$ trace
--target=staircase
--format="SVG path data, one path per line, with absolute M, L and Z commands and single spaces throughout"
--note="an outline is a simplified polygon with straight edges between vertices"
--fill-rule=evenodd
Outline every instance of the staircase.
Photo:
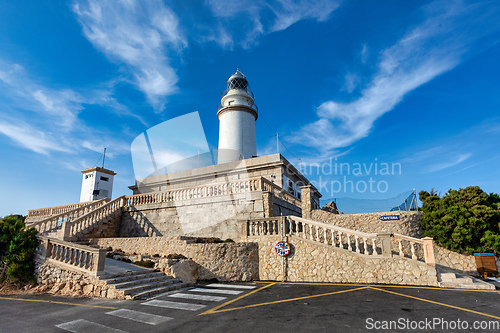
M 105 276 L 100 278 L 100 281 L 115 289 L 116 298 L 121 298 L 137 300 L 140 299 L 146 299 L 163 293 L 188 287 L 188 284 L 183 283 L 179 280 L 160 272 L 152 270 L 147 271 L 134 271 Z
M 445 271 L 437 268 L 438 273 L 437 275 L 439 286 L 442 288 L 467 289 L 495 290 L 495 286 L 493 284 L 487 283 L 475 278 L 465 275 L 453 272 Z

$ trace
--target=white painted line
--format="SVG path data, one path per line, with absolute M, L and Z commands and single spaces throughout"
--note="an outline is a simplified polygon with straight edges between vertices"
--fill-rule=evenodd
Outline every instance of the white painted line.
M 157 300 L 153 300 L 142 303 L 140 304 L 145 305 L 146 305 L 159 307 L 177 309 L 182 310 L 197 311 L 205 307 L 206 307 L 206 305 L 198 304 L 185 303 L 181 302 L 176 302 Z
M 102 333 L 125 333 L 127 332 L 117 329 L 113 328 L 96 323 L 88 321 L 83 319 L 73 321 L 64 323 L 55 326 L 62 329 L 68 331 L 75 333 L 93 333 L 97 332 Z
M 153 325 L 160 324 L 174 318 L 151 314 L 137 311 L 126 309 L 120 309 L 115 311 L 107 312 L 106 314 L 118 317 L 148 324 Z
M 206 285 L 209 287 L 218 287 L 227 288 L 244 289 L 254 289 L 258 286 L 239 285 L 227 284 L 219 284 L 213 283 L 215 284 Z
M 207 301 L 221 301 L 227 298 L 228 297 L 214 296 L 203 295 L 191 294 L 180 293 L 176 293 L 168 296 L 169 297 L 180 298 L 187 299 L 191 299 Z
M 237 290 L 230 290 L 218 289 L 200 288 L 195 288 L 188 291 L 192 292 L 190 291 L 199 292 L 205 292 L 209 293 L 222 294 L 237 295 L 242 293 L 245 291 Z

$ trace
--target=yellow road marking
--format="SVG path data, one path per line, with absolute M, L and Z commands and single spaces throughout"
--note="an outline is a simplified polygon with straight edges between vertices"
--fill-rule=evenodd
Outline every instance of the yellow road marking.
M 442 288 L 438 287 L 416 286 L 394 285 L 382 285 L 360 284 L 333 283 L 324 283 L 302 282 L 279 282 L 279 284 L 300 285 L 323 286 L 347 286 L 345 287 L 354 286 L 365 286 L 379 288 L 396 288 L 419 289 L 432 290 L 449 291 L 472 292 L 500 293 L 500 290 L 488 290 L 468 289 L 464 289 Z M 271 283 L 268 281 L 254 281 L 254 283 Z
M 202 315 L 214 313 L 219 309 L 232 303 L 236 301 L 244 298 L 252 294 L 256 293 L 260 291 L 276 284 L 278 283 L 276 282 L 272 283 L 271 283 L 265 286 L 255 290 L 224 303 L 211 309 L 204 312 L 198 315 Z
M 318 297 L 326 296 L 343 293 L 360 290 L 370 288 L 367 286 L 351 289 L 327 293 L 308 296 L 294 298 L 268 302 L 262 303 L 253 304 L 245 306 L 238 307 L 227 309 L 220 310 L 214 309 L 213 309 L 201 314 L 216 313 L 218 313 L 231 311 L 261 306 L 275 304 L 300 300 L 308 299 Z M 265 287 L 269 287 L 269 284 L 268 286 Z M 223 306 L 219 307 L 220 308 Z
M 418 300 L 426 302 L 443 306 L 456 309 L 463 311 L 481 315 L 483 316 L 490 317 L 496 319 L 500 319 L 500 317 L 487 314 L 476 311 L 463 308 L 460 307 L 447 304 L 429 300 L 399 293 L 378 288 L 374 287 L 369 287 L 370 289 L 377 290 L 401 296 Z
M 0 299 L 7 300 L 11 300 L 22 301 L 31 302 L 50 303 L 75 306 L 88 307 L 98 308 L 109 309 L 117 309 L 117 307 L 103 306 L 94 305 L 78 304 L 66 302 L 56 301 L 43 300 L 29 299 L 16 298 L 4 297 L 0 297 Z

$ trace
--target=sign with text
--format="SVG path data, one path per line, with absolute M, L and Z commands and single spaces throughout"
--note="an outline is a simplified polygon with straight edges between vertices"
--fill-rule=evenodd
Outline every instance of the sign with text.
M 400 220 L 400 216 L 398 215 L 386 215 L 384 216 L 380 216 L 379 219 L 383 221 L 389 221 L 396 220 Z
M 290 252 L 290 246 L 287 242 L 281 241 L 277 243 L 275 247 L 276 252 L 278 255 L 283 257 L 288 255 Z

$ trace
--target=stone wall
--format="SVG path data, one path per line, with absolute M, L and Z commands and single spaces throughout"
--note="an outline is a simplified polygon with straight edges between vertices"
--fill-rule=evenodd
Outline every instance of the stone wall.
M 420 226 L 421 217 L 423 216 L 423 212 L 409 211 L 403 211 L 372 213 L 348 214 L 335 214 L 321 210 L 312 210 L 310 219 L 321 222 L 368 233 L 396 233 L 412 237 L 418 238 L 422 237 L 423 232 Z M 400 220 L 384 221 L 378 219 L 382 216 L 386 216 L 389 215 L 399 215 Z
M 259 266 L 258 259 L 258 245 L 254 243 L 189 243 L 183 240 L 179 237 L 135 237 L 133 238 L 107 238 L 93 239 L 92 244 L 98 245 L 102 248 L 106 248 L 111 247 L 115 250 L 120 249 L 125 252 L 131 254 L 153 255 L 157 254 L 165 256 L 169 254 L 181 254 L 197 263 L 198 267 L 199 279 L 203 280 L 215 278 L 220 281 L 250 281 L 258 278 L 258 272 Z
M 37 286 L 32 289 L 35 292 L 44 292 L 53 294 L 71 296 L 75 297 L 82 296 L 86 296 L 112 298 L 119 298 L 114 288 L 107 285 L 102 281 L 94 277 L 90 277 L 84 274 L 66 270 L 60 267 L 44 262 L 45 263 L 37 262 L 36 264 L 35 273 L 37 277 Z
M 125 207 L 123 211 L 119 237 L 176 236 L 186 235 L 203 237 L 208 236 L 226 239 L 240 240 L 242 233 L 242 225 L 241 220 L 264 218 L 264 205 L 261 190 L 256 192 L 242 193 L 232 195 L 193 199 L 174 202 Z
M 434 250 L 437 266 L 446 269 L 456 271 L 470 275 L 479 276 L 479 272 L 478 274 L 474 256 L 470 255 L 461 254 L 456 252 L 451 251 L 434 244 Z M 498 269 L 500 266 L 500 257 L 495 257 Z
M 319 244 L 290 236 L 288 240 L 292 247 L 291 255 L 285 257 L 286 275 L 286 281 L 295 282 L 330 282 L 353 283 L 372 283 L 438 286 L 435 268 L 427 265 L 422 262 L 396 256 L 391 258 L 366 256 L 339 249 L 334 249 L 330 246 Z M 259 244 L 259 279 L 281 281 L 282 277 L 282 258 L 275 253 L 274 246 L 281 238 L 271 236 L 257 237 Z

